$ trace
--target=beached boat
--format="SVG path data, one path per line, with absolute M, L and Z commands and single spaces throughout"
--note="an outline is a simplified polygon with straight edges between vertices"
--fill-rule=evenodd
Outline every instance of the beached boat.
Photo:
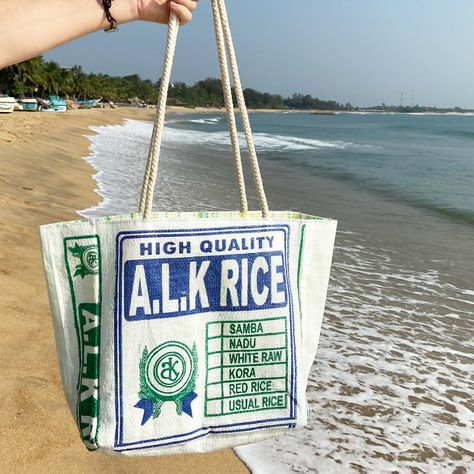
M 40 105 L 40 112 L 67 112 L 67 106 L 66 102 L 62 100 L 57 96 L 50 96 L 50 100 L 47 101 L 39 100 L 38 101 Z
M 12 97 L 0 97 L 0 113 L 12 113 L 17 103 L 15 99 Z
M 78 101 L 77 104 L 78 105 L 79 109 L 92 109 L 90 108 L 98 107 L 102 99 L 101 97 L 100 99 L 96 99 L 84 101 Z
M 28 98 L 30 99 L 22 99 L 18 101 L 22 107 L 22 109 L 20 110 L 27 111 L 37 111 L 38 109 L 38 104 L 37 100 L 33 98 Z

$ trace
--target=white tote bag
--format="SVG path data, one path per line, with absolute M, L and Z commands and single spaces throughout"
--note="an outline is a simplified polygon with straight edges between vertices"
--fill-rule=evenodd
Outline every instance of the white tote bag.
M 102 449 L 131 456 L 199 452 L 251 443 L 303 426 L 307 422 L 305 392 L 310 368 L 315 358 L 326 295 L 336 228 L 336 221 L 290 212 L 268 212 L 252 139 L 223 0 L 212 0 L 222 77 L 242 205 L 239 212 L 151 213 L 168 86 L 178 27 L 175 15 L 170 20 L 167 52 L 158 108 L 143 189 L 139 214 L 48 225 L 41 228 L 42 247 L 64 392 L 84 443 L 90 450 Z M 262 212 L 248 212 L 226 60 L 230 62 Z

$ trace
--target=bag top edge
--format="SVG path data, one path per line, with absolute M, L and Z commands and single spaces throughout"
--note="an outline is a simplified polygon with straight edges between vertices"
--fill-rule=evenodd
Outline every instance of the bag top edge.
M 146 221 L 155 220 L 171 220 L 175 221 L 192 219 L 235 219 L 239 220 L 252 219 L 260 219 L 267 222 L 277 219 L 304 220 L 313 221 L 329 221 L 336 222 L 334 219 L 321 217 L 294 211 L 270 211 L 268 217 L 262 219 L 260 211 L 249 211 L 244 213 L 237 211 L 209 211 L 187 212 L 174 211 L 170 212 L 159 212 L 153 213 L 151 218 Z M 47 228 L 51 226 L 78 224 L 109 221 L 117 222 L 120 221 L 128 221 L 132 220 L 137 221 L 143 219 L 142 214 L 137 213 L 126 214 L 100 217 L 91 219 L 66 221 L 41 225 L 39 229 Z

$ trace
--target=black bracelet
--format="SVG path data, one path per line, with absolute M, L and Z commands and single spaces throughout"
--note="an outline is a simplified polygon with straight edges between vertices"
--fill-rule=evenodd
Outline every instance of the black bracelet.
M 110 11 L 111 6 L 113 0 L 102 0 L 102 3 L 107 21 L 110 23 L 110 27 L 105 29 L 104 31 L 107 32 L 113 32 L 117 30 L 117 21 L 112 15 Z

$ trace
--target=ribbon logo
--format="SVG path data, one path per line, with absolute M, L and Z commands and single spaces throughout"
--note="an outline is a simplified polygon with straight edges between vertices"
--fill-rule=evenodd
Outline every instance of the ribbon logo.
M 152 417 L 156 420 L 160 415 L 162 406 L 165 402 L 172 401 L 176 404 L 176 410 L 179 416 L 185 413 L 189 416 L 193 417 L 191 403 L 198 396 L 194 391 L 196 383 L 198 359 L 196 345 L 194 344 L 192 350 L 183 343 L 172 341 L 162 344 L 150 352 L 145 346 L 139 365 L 140 381 L 139 401 L 134 407 L 144 410 L 142 421 L 142 426 Z
M 86 275 L 98 275 L 99 267 L 100 264 L 97 245 L 91 245 L 81 246 L 76 242 L 75 247 L 69 247 L 69 250 L 73 256 L 79 259 L 80 263 L 76 265 L 75 270 L 74 277 L 79 276 L 83 279 Z

